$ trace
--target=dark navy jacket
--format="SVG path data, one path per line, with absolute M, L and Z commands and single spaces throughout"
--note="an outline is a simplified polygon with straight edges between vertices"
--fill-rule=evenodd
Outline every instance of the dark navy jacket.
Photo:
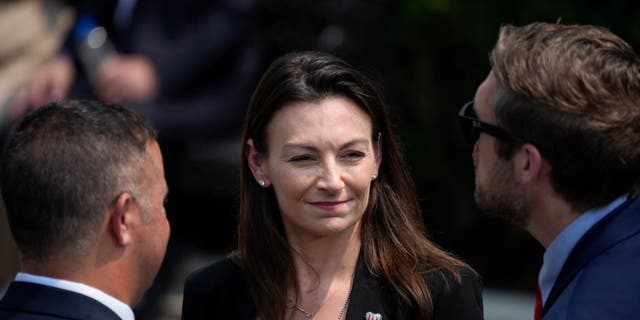
M 98 301 L 86 296 L 70 291 L 33 283 L 15 281 L 10 284 L 5 294 L 0 301 L 0 319 L 5 320 L 52 320 L 56 319 L 79 320 L 120 320 L 119 316 L 109 308 Z
M 553 287 L 544 307 L 543 320 L 568 319 L 640 319 L 640 200 L 636 198 L 629 200 L 590 229 L 577 244 L 567 259 Z

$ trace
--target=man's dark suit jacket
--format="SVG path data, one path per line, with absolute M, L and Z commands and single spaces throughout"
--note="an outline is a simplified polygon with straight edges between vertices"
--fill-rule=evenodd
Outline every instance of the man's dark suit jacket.
M 640 199 L 630 199 L 589 230 L 577 244 L 567 259 L 545 303 L 543 319 L 640 319 Z
M 0 319 L 5 320 L 52 320 L 56 319 L 79 320 L 120 320 L 119 316 L 110 309 L 98 301 L 86 296 L 70 291 L 33 283 L 13 281 L 9 286 L 4 296 L 0 301 Z
M 255 308 L 242 269 L 230 259 L 226 258 L 194 273 L 187 279 L 185 287 L 182 320 L 208 319 L 255 319 Z M 367 312 L 380 313 L 383 319 L 418 319 L 415 309 L 406 304 L 391 288 L 387 282 L 370 274 L 360 258 L 358 262 L 346 317 L 347 320 L 363 320 Z M 446 284 L 444 279 L 434 274 L 425 275 L 425 281 L 429 284 L 434 308 L 432 320 L 453 319 L 461 319 L 470 320 L 483 318 L 483 310 L 480 283 L 474 274 L 466 269 L 462 269 L 462 281 L 458 285 L 452 277 L 447 277 Z

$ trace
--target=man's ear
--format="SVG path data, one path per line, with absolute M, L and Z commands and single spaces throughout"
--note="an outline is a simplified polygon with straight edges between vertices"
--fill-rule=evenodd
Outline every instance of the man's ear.
M 131 229 L 132 225 L 133 211 L 138 209 L 136 208 L 133 197 L 127 192 L 122 192 L 117 198 L 114 204 L 111 206 L 110 211 L 109 224 L 110 230 L 117 244 L 121 246 L 126 246 L 131 243 L 132 238 Z
M 545 170 L 545 162 L 539 150 L 532 144 L 527 143 L 518 148 L 514 153 L 513 157 L 514 171 L 514 177 L 521 183 L 526 184 L 535 182 L 541 178 L 544 174 L 549 173 Z
M 259 185 L 263 187 L 267 187 L 270 185 L 270 181 L 268 177 L 268 173 L 265 167 L 264 155 L 257 151 L 255 147 L 254 143 L 252 139 L 248 139 L 245 145 L 245 154 L 250 169 L 256 181 Z

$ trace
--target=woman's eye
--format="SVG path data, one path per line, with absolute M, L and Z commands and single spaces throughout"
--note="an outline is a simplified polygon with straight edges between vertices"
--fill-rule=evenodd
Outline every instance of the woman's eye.
M 312 156 L 308 155 L 297 155 L 299 156 L 294 156 L 289 159 L 290 162 L 298 162 L 309 161 L 313 160 Z
M 358 151 L 350 151 L 344 154 L 344 156 L 345 158 L 354 160 L 363 158 L 365 155 L 365 153 Z

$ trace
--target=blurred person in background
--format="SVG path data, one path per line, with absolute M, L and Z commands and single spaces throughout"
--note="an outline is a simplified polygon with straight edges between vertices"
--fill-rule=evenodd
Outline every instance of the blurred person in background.
M 274 62 L 262 78 L 252 97 L 244 128 L 245 150 L 241 167 L 241 203 L 238 230 L 238 251 L 224 259 L 192 274 L 185 284 L 183 315 L 184 320 L 219 318 L 241 319 L 482 319 L 481 287 L 476 274 L 469 266 L 437 247 L 425 237 L 416 195 L 391 131 L 380 95 L 367 78 L 340 59 L 324 53 L 304 52 L 285 55 Z
M 526 230 L 546 248 L 542 269 L 539 274 L 535 319 L 634 319 L 640 314 L 640 276 L 637 271 L 640 264 L 640 100 L 640 59 L 627 43 L 604 28 L 594 26 L 533 23 L 522 27 L 503 26 L 490 57 L 492 68 L 486 80 L 478 87 L 474 100 L 464 105 L 459 114 L 460 122 L 468 140 L 474 145 L 473 155 L 476 177 L 475 199 L 482 211 L 501 217 Z
M 68 36 L 66 49 L 32 77 L 30 85 L 16 102 L 36 106 L 71 95 L 80 96 L 95 96 L 105 101 L 130 104 L 147 116 L 167 135 L 175 136 L 208 133 L 221 133 L 224 129 L 235 128 L 244 115 L 243 100 L 236 97 L 254 86 L 253 73 L 258 64 L 259 52 L 254 51 L 257 45 L 253 19 L 255 1 L 189 1 L 185 2 L 132 0 L 94 0 L 75 2 L 78 19 L 73 31 Z M 85 41 L 91 42 L 87 49 Z
M 17 94 L 23 86 L 29 82 L 30 75 L 48 63 L 62 47 L 66 33 L 70 30 L 74 18 L 73 9 L 63 1 L 49 0 L 31 0 L 8 1 L 0 1 L 0 50 L 0 125 L 5 126 L 24 112 L 24 104 L 16 102 Z
M 111 319 L 134 320 L 134 314 L 130 307 L 138 303 L 146 290 L 150 288 L 164 258 L 170 231 L 164 208 L 168 188 L 164 178 L 163 161 L 152 124 L 132 111 L 121 106 L 93 101 L 64 101 L 48 104 L 24 117 L 14 128 L 7 141 L 0 168 L 0 183 L 12 233 L 21 254 L 21 269 L 0 301 L 0 319 Z

